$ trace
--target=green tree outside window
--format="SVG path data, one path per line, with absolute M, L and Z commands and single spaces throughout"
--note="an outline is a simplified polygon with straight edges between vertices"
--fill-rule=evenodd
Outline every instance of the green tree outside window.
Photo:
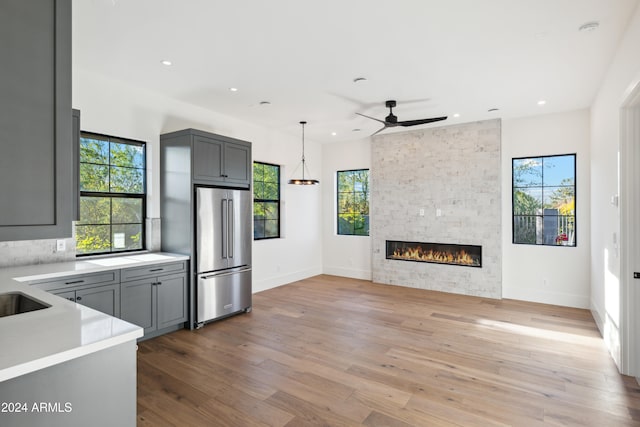
M 261 162 L 254 162 L 253 167 L 254 218 L 254 240 L 268 239 L 280 237 L 280 166 Z
M 145 189 L 146 161 L 145 146 L 143 142 L 132 141 L 101 135 L 91 134 L 83 132 L 80 139 L 80 219 L 76 224 L 76 246 L 78 255 L 84 255 L 128 251 L 144 249 Z
M 356 235 L 369 236 L 369 169 L 360 169 L 358 170 L 337 171 L 337 233 L 340 235 Z

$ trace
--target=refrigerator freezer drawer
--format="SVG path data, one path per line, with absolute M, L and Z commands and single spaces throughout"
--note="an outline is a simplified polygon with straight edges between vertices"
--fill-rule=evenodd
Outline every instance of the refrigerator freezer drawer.
M 198 295 L 197 302 L 197 323 L 200 323 L 219 318 L 251 307 L 252 294 L 251 283 L 251 268 L 238 271 L 213 274 L 206 274 L 198 276 L 197 291 Z

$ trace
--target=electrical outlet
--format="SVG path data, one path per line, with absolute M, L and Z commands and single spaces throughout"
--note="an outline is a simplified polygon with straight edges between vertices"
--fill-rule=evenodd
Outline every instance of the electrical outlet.
M 66 241 L 64 240 L 57 240 L 56 243 L 56 252 L 64 252 L 66 249 Z
M 424 216 L 425 214 L 425 210 L 424 208 L 420 208 L 419 211 L 419 216 Z
M 436 209 L 436 216 L 438 217 L 442 216 L 442 212 L 441 209 Z

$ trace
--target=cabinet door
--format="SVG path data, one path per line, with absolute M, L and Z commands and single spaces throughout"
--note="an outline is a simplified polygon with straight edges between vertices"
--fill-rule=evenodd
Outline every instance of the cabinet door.
M 109 285 L 79 290 L 76 291 L 76 302 L 115 317 L 120 317 L 120 285 Z
M 224 169 L 225 181 L 241 184 L 250 184 L 252 171 L 251 164 L 251 147 L 247 145 L 227 142 L 225 145 L 224 150 Z
M 1 31 L 0 56 L 3 62 L 0 71 L 0 167 L 0 241 L 72 237 L 71 193 L 72 189 L 71 74 L 71 0 L 38 1 L 4 0 L 0 4 L 0 27 Z
M 157 305 L 158 329 L 186 322 L 187 320 L 187 285 L 186 274 L 183 275 L 159 277 L 157 283 Z
M 224 182 L 223 171 L 223 142 L 198 136 L 194 136 L 193 145 L 193 181 L 218 182 Z
M 73 302 L 75 302 L 76 298 L 75 291 L 54 291 L 53 294 L 61 297 Z
M 137 325 L 143 328 L 145 334 L 153 331 L 157 329 L 156 314 L 156 280 L 150 278 L 129 282 L 121 283 L 121 319 Z

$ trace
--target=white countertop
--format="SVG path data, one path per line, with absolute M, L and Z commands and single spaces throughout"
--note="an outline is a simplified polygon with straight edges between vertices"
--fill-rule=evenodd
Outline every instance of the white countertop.
M 13 292 L 20 292 L 52 306 L 45 309 L 10 316 L 0 317 L 0 382 L 79 357 L 86 355 L 136 339 L 143 335 L 143 329 L 132 324 L 33 287 L 24 282 L 133 267 L 185 260 L 189 260 L 188 256 L 163 253 L 148 253 L 144 254 L 70 262 L 14 267 L 0 269 L 0 293 Z

